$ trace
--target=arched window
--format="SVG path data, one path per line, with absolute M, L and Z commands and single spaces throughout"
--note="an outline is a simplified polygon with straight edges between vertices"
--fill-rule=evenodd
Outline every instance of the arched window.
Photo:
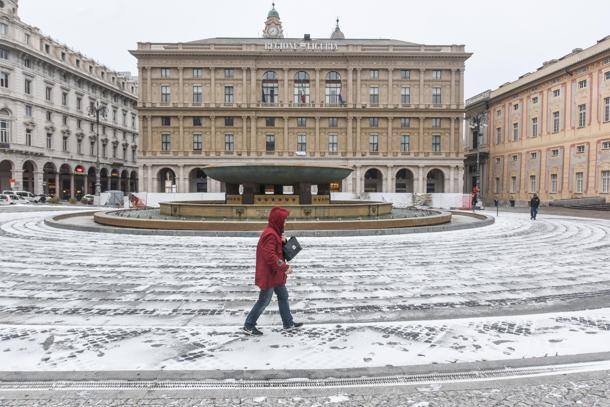
M 262 103 L 267 104 L 274 104 L 278 103 L 279 90 L 278 79 L 277 75 L 275 71 L 267 71 L 263 74 L 262 87 Z
M 0 112 L 0 143 L 6 144 L 10 142 L 10 112 L 3 108 Z
M 330 71 L 326 76 L 325 99 L 325 103 L 328 105 L 338 105 L 343 104 L 343 101 L 341 93 L 341 76 L 335 71 Z
M 297 104 L 306 104 L 310 102 L 310 78 L 308 73 L 304 71 L 299 71 L 295 76 L 294 85 L 293 103 Z

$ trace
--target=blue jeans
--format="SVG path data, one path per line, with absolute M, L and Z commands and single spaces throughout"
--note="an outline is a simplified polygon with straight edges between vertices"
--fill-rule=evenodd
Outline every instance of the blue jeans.
M 288 300 L 288 292 L 285 285 L 282 285 L 259 291 L 259 298 L 248 315 L 245 324 L 246 329 L 255 327 L 258 319 L 270 302 L 275 291 L 278 301 L 279 309 L 284 328 L 290 328 L 293 324 L 293 319 L 290 310 Z
M 531 207 L 531 212 L 530 210 L 531 215 L 531 219 L 535 220 L 537 215 L 538 209 L 537 207 Z

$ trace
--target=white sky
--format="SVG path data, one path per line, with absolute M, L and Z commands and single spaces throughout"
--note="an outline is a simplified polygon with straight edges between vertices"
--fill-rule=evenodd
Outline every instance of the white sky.
M 424 1 L 400 0 L 277 0 L 276 7 L 282 20 L 285 36 L 298 37 L 308 32 L 314 37 L 329 37 L 338 15 L 342 30 L 348 38 L 390 38 L 425 44 L 466 44 L 466 50 L 475 54 L 466 62 L 465 97 L 469 97 L 489 88 L 494 88 L 540 66 L 543 61 L 560 57 L 577 47 L 586 48 L 610 33 L 610 0 L 517 0 L 505 1 L 483 0 L 446 0 Z M 135 48 L 138 41 L 163 42 L 189 41 L 212 37 L 260 37 L 271 0 L 20 0 L 20 16 L 25 22 L 37 26 L 46 34 L 116 70 L 137 72 L 135 59 L 126 51 Z

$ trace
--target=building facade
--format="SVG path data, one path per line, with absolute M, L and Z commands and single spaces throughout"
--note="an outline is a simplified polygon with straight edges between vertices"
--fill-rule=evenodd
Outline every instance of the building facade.
M 349 179 L 331 186 L 337 192 L 461 192 L 463 188 L 463 157 L 462 141 L 464 62 L 470 56 L 461 45 L 424 45 L 394 40 L 372 39 L 346 39 L 337 24 L 329 39 L 312 39 L 307 33 L 301 38 L 284 38 L 284 27 L 274 7 L 268 15 L 261 38 L 215 38 L 185 43 L 140 43 L 132 53 L 138 60 L 140 81 L 141 177 L 140 189 L 152 192 L 220 192 L 224 186 L 206 176 L 205 166 L 216 164 L 270 162 L 346 165 L 355 169 Z
M 466 190 L 470 191 L 476 178 L 476 155 L 480 157 L 482 184 L 481 189 L 485 200 L 490 204 L 494 199 L 524 203 L 536 192 L 544 203 L 555 200 L 591 197 L 608 197 L 610 193 L 610 35 L 587 49 L 576 49 L 561 58 L 545 62 L 537 71 L 524 75 L 514 82 L 507 83 L 495 90 L 485 92 L 468 100 L 466 118 L 472 123 L 478 116 L 484 123 L 480 127 L 480 137 L 476 136 L 478 127 L 473 125 L 467 133 L 466 148 Z
M 137 96 L 137 80 L 128 73 L 115 72 L 41 33 L 39 29 L 20 21 L 17 0 L 1 0 L 0 5 L 0 189 L 26 190 L 37 194 L 44 193 L 66 199 L 94 192 L 96 179 L 99 174 L 102 190 L 136 191 L 138 184 L 137 150 L 138 144 Z M 105 112 L 98 127 L 91 107 L 102 107 Z M 99 150 L 99 171 L 96 171 Z

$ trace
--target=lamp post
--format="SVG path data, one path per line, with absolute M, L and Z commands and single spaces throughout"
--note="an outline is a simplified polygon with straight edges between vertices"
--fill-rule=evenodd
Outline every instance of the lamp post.
M 101 193 L 100 166 L 100 139 L 99 135 L 100 115 L 105 118 L 106 116 L 106 106 L 98 101 L 90 103 L 89 110 L 89 116 L 95 117 L 96 121 L 96 162 L 95 173 L 96 171 L 95 190 L 95 195 L 99 201 L 99 197 Z
M 482 129 L 487 127 L 487 122 L 486 112 L 481 112 L 483 113 L 478 113 L 471 117 L 470 120 L 469 126 L 473 133 L 476 133 L 477 140 L 476 151 L 476 181 L 475 185 L 478 190 L 478 194 L 483 195 L 481 179 L 480 151 L 481 146 L 482 134 L 481 135 Z M 478 195 L 477 200 L 478 202 Z

